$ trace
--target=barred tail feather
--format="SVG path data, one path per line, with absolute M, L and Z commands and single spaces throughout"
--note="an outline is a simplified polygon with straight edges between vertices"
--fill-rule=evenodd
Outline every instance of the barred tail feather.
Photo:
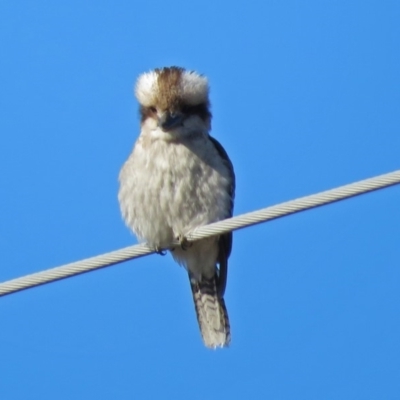
M 212 279 L 207 279 L 203 278 L 201 282 L 191 280 L 191 287 L 199 326 L 205 346 L 214 349 L 218 347 L 227 347 L 230 342 L 230 327 L 228 315 L 224 300 L 223 298 L 218 296 L 217 292 L 215 275 Z

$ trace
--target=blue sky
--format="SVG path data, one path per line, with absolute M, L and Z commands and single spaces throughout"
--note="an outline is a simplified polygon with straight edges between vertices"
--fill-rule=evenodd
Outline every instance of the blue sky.
M 0 282 L 123 247 L 137 242 L 121 221 L 117 198 L 119 169 L 131 150 L 139 128 L 137 105 L 131 89 L 138 75 L 155 67 L 177 65 L 196 70 L 209 76 L 213 111 L 213 135 L 223 144 L 235 165 L 237 180 L 235 215 L 399 169 L 400 127 L 400 3 L 396 1 L 191 1 L 117 1 L 21 2 L 5 0 L 0 3 L 1 140 L 0 153 Z M 399 399 L 400 385 L 400 185 L 236 232 L 226 296 L 232 327 L 232 346 L 226 350 L 212 352 L 202 346 L 186 274 L 171 258 L 156 255 L 0 298 L 0 391 L 2 400 L 53 399 L 303 399 Z

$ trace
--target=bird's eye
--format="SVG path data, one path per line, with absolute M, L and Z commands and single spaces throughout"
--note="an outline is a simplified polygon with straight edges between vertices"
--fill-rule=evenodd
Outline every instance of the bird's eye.
M 152 113 L 156 113 L 157 111 L 157 110 L 154 106 L 150 106 L 152 107 L 149 107 L 149 109 Z

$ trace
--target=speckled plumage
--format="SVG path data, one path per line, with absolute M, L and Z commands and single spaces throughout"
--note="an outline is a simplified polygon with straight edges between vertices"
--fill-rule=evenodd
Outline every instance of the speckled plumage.
M 172 67 L 152 71 L 139 77 L 136 89 L 136 95 L 141 106 L 142 120 L 140 135 L 131 154 L 121 170 L 119 198 L 123 218 L 139 239 L 157 248 L 168 248 L 174 239 L 184 236 L 196 227 L 230 217 L 232 213 L 235 181 L 232 165 L 221 145 L 209 135 L 211 115 L 209 109 L 207 78 L 180 68 Z M 227 269 L 227 260 L 230 254 L 232 237 L 230 233 L 219 237 L 215 237 L 195 242 L 185 249 L 178 247 L 172 250 L 173 257 L 188 270 L 200 328 L 206 346 L 211 348 L 227 346 L 230 340 L 229 322 L 223 298 Z

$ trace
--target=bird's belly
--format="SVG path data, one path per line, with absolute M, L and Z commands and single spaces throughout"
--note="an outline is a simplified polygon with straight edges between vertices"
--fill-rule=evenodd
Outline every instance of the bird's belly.
M 191 152 L 184 146 L 173 146 L 169 145 L 168 149 L 158 148 L 156 153 L 161 153 L 163 157 L 148 153 L 144 160 L 142 154 L 134 155 L 135 164 L 128 175 L 130 182 L 121 184 L 120 195 L 121 207 L 127 223 L 141 239 L 154 246 L 166 247 L 179 235 L 185 235 L 196 227 L 227 218 L 230 200 L 227 187 L 229 183 L 224 168 L 207 164 L 202 159 Z

